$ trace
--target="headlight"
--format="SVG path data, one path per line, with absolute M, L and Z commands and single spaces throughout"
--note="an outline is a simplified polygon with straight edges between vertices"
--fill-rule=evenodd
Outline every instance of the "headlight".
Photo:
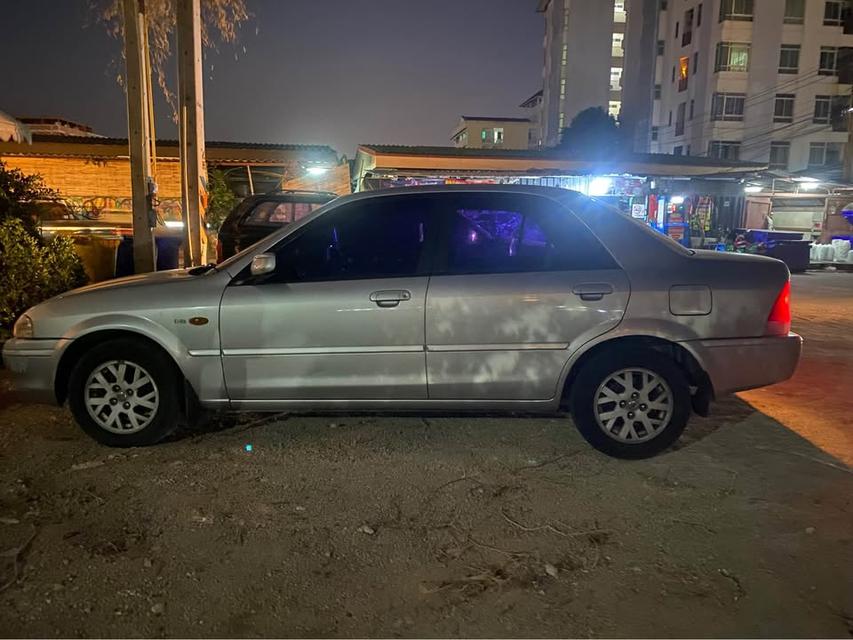
M 21 339 L 31 339 L 34 335 L 33 323 L 30 317 L 26 315 L 22 315 L 15 324 L 13 328 L 13 337 Z

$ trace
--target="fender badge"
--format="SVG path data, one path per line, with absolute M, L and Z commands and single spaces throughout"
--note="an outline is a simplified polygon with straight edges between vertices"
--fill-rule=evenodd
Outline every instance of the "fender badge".
M 207 324 L 209 321 L 207 317 L 197 316 L 189 319 L 189 324 L 196 326 L 201 326 Z

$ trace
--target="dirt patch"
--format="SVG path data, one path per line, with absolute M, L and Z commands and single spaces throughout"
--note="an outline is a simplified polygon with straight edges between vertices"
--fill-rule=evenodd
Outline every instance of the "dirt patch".
M 64 410 L 13 405 L 0 413 L 0 551 L 22 546 L 16 579 L 5 554 L 2 581 L 13 580 L 1 594 L 0 629 L 8 636 L 232 636 L 249 635 L 414 636 L 841 635 L 848 634 L 852 474 L 790 453 L 838 464 L 774 422 L 733 399 L 723 406 L 728 422 L 697 421 L 701 437 L 653 461 L 621 462 L 591 451 L 565 419 L 442 418 L 293 417 L 279 423 L 191 436 L 150 449 L 116 452 L 99 447 L 77 432 Z

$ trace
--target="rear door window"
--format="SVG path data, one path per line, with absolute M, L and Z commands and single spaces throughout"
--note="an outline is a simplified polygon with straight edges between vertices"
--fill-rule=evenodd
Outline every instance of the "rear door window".
M 563 206 L 550 200 L 534 196 L 483 193 L 477 194 L 449 195 L 441 200 L 440 208 L 445 220 L 441 261 L 437 266 L 437 271 L 449 275 L 464 274 L 592 270 L 618 268 L 613 259 L 591 232 Z

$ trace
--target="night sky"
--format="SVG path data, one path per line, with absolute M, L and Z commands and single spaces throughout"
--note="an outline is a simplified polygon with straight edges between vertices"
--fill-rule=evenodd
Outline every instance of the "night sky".
M 543 17 L 535 12 L 536 0 L 247 0 L 253 19 L 243 27 L 238 45 L 205 52 L 206 138 L 213 140 L 329 144 L 350 157 L 358 143 L 446 144 L 459 115 L 523 116 L 519 104 L 541 87 Z M 59 116 L 91 125 L 100 134 L 125 137 L 127 132 L 124 94 L 114 78 L 121 67 L 120 46 L 88 13 L 88 0 L 0 0 L 0 110 L 16 116 Z M 156 104 L 158 137 L 175 138 L 177 133 L 162 99 Z

